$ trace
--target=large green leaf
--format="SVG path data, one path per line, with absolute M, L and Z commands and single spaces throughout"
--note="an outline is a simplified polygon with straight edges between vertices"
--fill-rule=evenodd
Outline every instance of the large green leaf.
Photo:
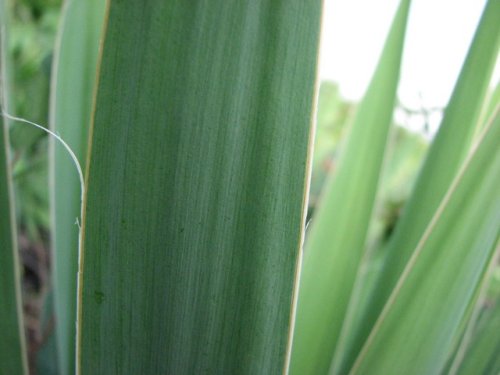
M 283 0 L 240 1 L 236 0 L 189 1 L 177 0 L 110 0 L 109 4 L 91 140 L 92 148 L 88 164 L 79 296 L 78 364 L 81 374 L 279 374 L 285 367 L 296 269 L 302 235 L 310 126 L 313 102 L 321 1 Z
M 8 126 L 4 119 L 0 114 L 0 330 L 1 334 L 0 343 L 0 375 L 16 375 L 27 374 L 27 367 L 24 338 L 22 307 L 21 305 L 20 270 L 17 247 L 12 191 L 12 179 L 10 165 Z M 7 59 L 5 55 L 6 31 L 6 11 L 4 1 L 0 0 L 0 89 L 1 111 L 8 108 L 6 88 L 7 84 L 7 74 L 6 67 Z
M 291 367 L 291 374 L 324 374 L 328 372 L 340 332 L 365 246 L 369 224 L 374 204 L 394 106 L 398 82 L 405 31 L 410 4 L 410 0 L 403 0 L 397 12 L 374 76 L 366 94 L 359 107 L 358 112 L 343 149 L 338 166 L 331 182 L 321 200 L 319 210 L 314 218 L 306 246 L 300 283 L 298 308 L 294 334 Z
M 352 333 L 353 337 L 344 369 L 348 368 L 363 345 L 390 294 L 420 239 L 428 223 L 434 214 L 469 149 L 477 128 L 476 124 L 482 108 L 484 98 L 487 91 L 494 64 L 497 57 L 500 40 L 500 24 L 497 19 L 500 12 L 500 0 L 489 0 L 484 11 L 474 38 L 446 111 L 438 133 L 431 146 L 410 198 L 388 246 L 385 264 L 376 283 L 376 287 L 358 329 Z
M 437 374 L 441 372 L 453 347 L 453 341 L 461 324 L 462 318 L 474 295 L 485 268 L 493 255 L 500 228 L 500 153 L 497 146 L 500 135 L 500 111 L 497 111 L 494 121 L 490 122 L 468 156 L 423 234 L 373 330 L 350 373 L 357 374 Z
M 59 134 L 71 147 L 82 164 L 86 157 L 86 150 L 95 78 L 99 38 L 104 15 L 105 2 L 101 0 L 72 0 L 66 2 L 64 7 L 54 62 L 51 104 L 51 129 Z M 51 164 L 52 186 L 51 195 L 53 252 L 54 258 L 54 279 L 56 314 L 56 327 L 59 367 L 64 375 L 73 373 L 75 367 L 76 325 L 76 309 L 78 254 L 78 228 L 75 222 L 80 216 L 81 206 L 81 189 L 80 180 L 74 164 L 64 148 L 56 142 L 55 138 L 51 137 Z

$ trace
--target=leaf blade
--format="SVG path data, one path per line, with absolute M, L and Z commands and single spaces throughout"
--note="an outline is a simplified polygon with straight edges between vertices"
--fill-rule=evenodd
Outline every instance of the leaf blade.
M 445 366 L 462 319 L 481 279 L 485 266 L 493 255 L 500 225 L 500 195 L 497 188 L 500 182 L 500 153 L 497 149 L 496 141 L 500 135 L 500 112 L 496 113 L 494 121 L 487 127 L 455 179 L 423 236 L 410 261 L 351 371 L 354 374 L 378 373 L 395 374 L 403 372 L 410 374 L 429 373 L 439 373 Z
M 307 241 L 300 283 L 298 309 L 293 341 L 291 374 L 322 374 L 328 372 L 356 276 L 357 271 L 362 258 L 370 219 L 373 208 L 396 96 L 406 24 L 411 1 L 401 1 L 373 79 L 361 104 L 342 153 L 334 178 L 327 187 L 318 212 L 313 220 L 310 235 Z
M 60 135 L 72 149 L 84 169 L 86 156 L 86 151 L 96 70 L 98 46 L 105 2 L 98 0 L 88 1 L 67 1 L 64 5 L 53 69 L 53 80 L 51 90 L 50 129 Z M 75 166 L 64 148 L 56 143 L 56 139 L 50 138 L 50 170 L 53 189 L 51 190 L 52 242 L 52 251 L 54 262 L 54 299 L 56 315 L 56 326 L 58 361 L 59 369 L 64 373 L 71 374 L 75 368 L 77 272 L 78 268 L 78 227 L 74 221 L 80 220 L 81 206 L 81 187 L 79 177 L 75 170 Z
M 23 324 L 23 313 L 21 299 L 21 286 L 20 265 L 17 244 L 17 234 L 14 212 L 13 193 L 8 128 L 8 123 L 0 113 L 0 244 L 0 330 L 2 334 L 2 340 L 0 340 L 0 373 L 5 374 L 21 375 L 28 373 Z M 8 110 L 8 94 L 7 90 L 8 82 L 6 47 L 6 7 L 3 0 L 0 0 L 0 101 L 0 111 Z
M 263 1 L 255 4 L 221 1 L 197 3 L 150 1 L 147 8 L 135 1 L 111 1 L 97 98 L 84 221 L 84 252 L 82 290 L 80 365 L 83 373 L 278 373 L 284 368 L 292 291 L 302 224 L 307 144 L 314 88 L 320 1 Z
M 438 133 L 429 150 L 414 187 L 413 192 L 403 211 L 403 215 L 396 226 L 395 231 L 386 249 L 386 259 L 370 301 L 362 319 L 363 324 L 358 329 L 349 350 L 346 367 L 349 368 L 362 347 L 389 296 L 428 223 L 440 202 L 474 139 L 478 119 L 497 55 L 500 41 L 500 27 L 496 16 L 500 10 L 500 1 L 490 0 L 486 6 L 455 87 Z

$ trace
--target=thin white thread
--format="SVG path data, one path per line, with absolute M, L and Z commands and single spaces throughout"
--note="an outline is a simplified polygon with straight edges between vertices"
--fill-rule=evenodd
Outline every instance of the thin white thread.
M 69 154 L 77 170 L 79 176 L 81 193 L 80 199 L 81 207 L 83 207 L 84 189 L 85 189 L 84 178 L 81 166 L 75 154 L 68 144 L 56 133 L 40 125 L 28 120 L 18 117 L 9 114 L 2 109 L 0 109 L 1 115 L 5 118 L 10 120 L 27 124 L 31 125 L 37 128 L 42 130 L 55 138 L 66 150 Z M 80 229 L 80 220 L 76 218 L 76 223 Z M 80 218 L 81 220 L 82 215 L 82 211 L 80 214 Z

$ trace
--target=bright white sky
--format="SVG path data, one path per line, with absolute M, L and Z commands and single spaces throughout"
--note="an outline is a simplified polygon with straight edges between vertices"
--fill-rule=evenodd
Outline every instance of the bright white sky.
M 411 10 L 404 54 L 399 93 L 399 97 L 405 105 L 413 108 L 446 106 L 450 94 L 483 9 L 485 5 L 485 0 L 414 0 Z M 336 81 L 340 84 L 342 95 L 349 99 L 358 100 L 362 96 L 373 72 L 398 4 L 400 0 L 325 0 L 325 4 L 320 59 L 320 79 Z M 498 62 L 495 77 L 500 75 Z M 419 92 L 423 99 L 419 100 Z

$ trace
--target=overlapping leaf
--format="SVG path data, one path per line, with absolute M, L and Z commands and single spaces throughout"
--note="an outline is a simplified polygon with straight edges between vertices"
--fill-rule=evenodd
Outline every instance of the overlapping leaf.
M 12 180 L 8 136 L 8 126 L 0 114 L 0 330 L 1 334 L 0 345 L 0 375 L 27 375 L 27 366 L 24 339 L 23 320 L 21 304 L 20 275 L 20 266 L 18 256 L 12 192 Z M 4 1 L 0 0 L 0 89 L 1 111 L 8 108 L 7 94 L 6 90 L 8 77 L 6 68 L 7 60 L 5 53 L 7 39 L 5 34 L 6 30 L 6 10 Z
M 104 14 L 105 0 L 70 0 L 65 3 L 59 33 L 53 75 L 51 106 L 51 129 L 60 135 L 71 147 L 82 164 L 85 160 L 95 78 L 99 37 Z M 75 166 L 65 149 L 51 136 L 51 158 L 50 162 L 53 188 L 51 192 L 52 228 L 54 263 L 54 280 L 56 313 L 57 317 L 56 327 L 59 367 L 63 374 L 74 373 L 75 363 L 76 331 L 76 292 L 78 260 L 78 228 L 76 221 L 80 219 L 81 205 L 81 185 Z
M 313 99 L 321 1 L 273 0 L 250 2 L 219 0 L 209 2 L 110 0 L 94 119 L 83 230 L 84 237 L 80 299 L 78 364 L 82 374 L 278 374 L 285 367 L 295 273 L 302 233 L 308 142 Z
M 498 110 L 495 117 L 486 128 L 451 185 L 417 245 L 409 262 L 357 360 L 352 370 L 354 374 L 406 374 L 439 373 L 445 365 L 448 354 L 452 348 L 453 339 L 486 266 L 492 257 L 500 226 L 500 153 L 497 148 L 500 137 L 500 115 Z
M 470 147 L 477 129 L 478 121 L 490 80 L 494 64 L 497 58 L 500 39 L 500 24 L 497 16 L 500 12 L 500 0 L 489 0 L 486 6 L 457 82 L 438 133 L 432 144 L 414 188 L 411 197 L 404 210 L 403 215 L 388 246 L 385 264 L 379 275 L 374 292 L 358 327 L 351 333 L 352 337 L 342 368 L 347 370 L 361 348 L 406 265 L 430 220 L 434 214 Z
M 372 81 L 358 111 L 357 116 L 351 129 L 332 180 L 320 202 L 320 207 L 314 219 L 306 246 L 300 284 L 298 308 L 293 342 L 291 374 L 324 374 L 328 372 L 343 322 L 365 246 L 368 228 L 374 203 L 396 96 L 406 24 L 411 1 L 403 0 L 400 5 Z

